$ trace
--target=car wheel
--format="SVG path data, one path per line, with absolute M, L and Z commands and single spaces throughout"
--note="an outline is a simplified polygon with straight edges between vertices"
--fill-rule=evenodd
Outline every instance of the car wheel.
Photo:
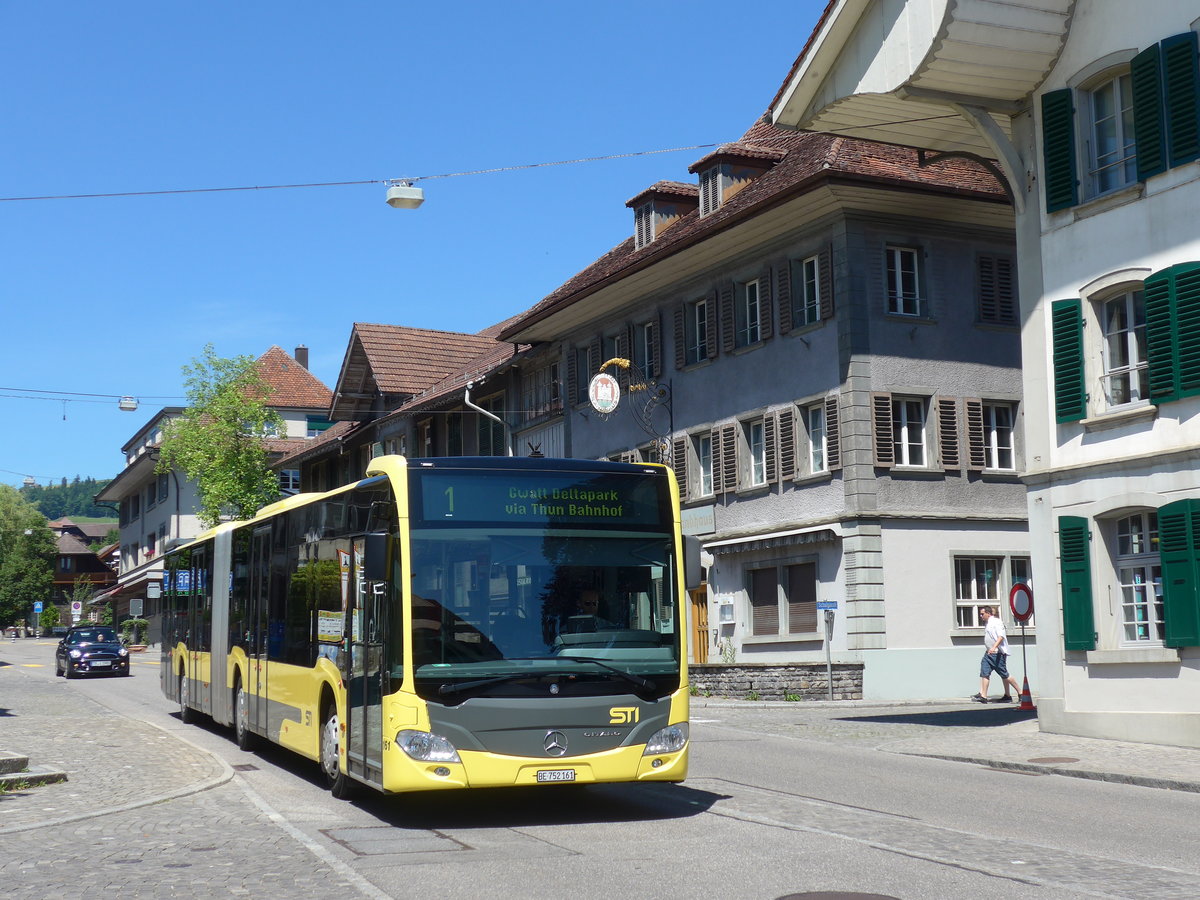
M 239 681 L 235 696 L 235 733 L 237 746 L 244 751 L 253 751 L 257 743 L 257 737 L 249 728 L 249 697 Z
M 190 697 L 189 680 L 181 673 L 178 680 L 178 694 L 180 706 L 180 720 L 185 724 L 193 723 L 196 719 L 196 712 L 188 705 Z
M 320 765 L 332 796 L 338 799 L 348 799 L 352 793 L 352 784 L 349 778 L 340 770 L 339 757 L 340 722 L 336 709 L 331 705 L 322 727 L 320 746 Z
M 62 668 L 58 660 L 56 658 L 55 669 L 55 673 L 56 677 L 63 677 L 63 673 Z
M 64 663 L 64 677 L 69 680 L 75 677 L 75 673 L 73 673 L 69 660 Z

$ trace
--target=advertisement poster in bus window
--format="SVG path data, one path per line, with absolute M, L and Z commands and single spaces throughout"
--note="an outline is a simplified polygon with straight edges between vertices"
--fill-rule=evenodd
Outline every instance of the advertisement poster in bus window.
M 354 559 L 354 598 L 353 621 L 353 641 L 358 642 L 363 641 L 363 619 L 365 612 L 365 583 L 363 577 L 363 543 L 361 539 L 355 539 L 353 543 Z

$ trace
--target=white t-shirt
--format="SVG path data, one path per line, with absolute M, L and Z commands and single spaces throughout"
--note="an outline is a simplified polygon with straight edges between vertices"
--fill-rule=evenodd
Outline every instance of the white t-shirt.
M 1000 653 L 1009 654 L 1009 646 L 1003 624 L 998 615 L 991 615 L 985 628 L 984 641 L 986 651 L 990 653 L 997 640 L 1001 642 L 998 649 Z

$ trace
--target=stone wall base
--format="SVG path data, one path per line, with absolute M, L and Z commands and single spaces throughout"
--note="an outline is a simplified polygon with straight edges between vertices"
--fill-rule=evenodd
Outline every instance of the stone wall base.
M 810 701 L 808 700 L 829 700 L 829 682 L 825 664 L 710 664 L 689 665 L 689 678 L 693 694 L 737 699 Z M 834 664 L 832 668 L 833 700 L 861 700 L 863 696 L 863 664 Z

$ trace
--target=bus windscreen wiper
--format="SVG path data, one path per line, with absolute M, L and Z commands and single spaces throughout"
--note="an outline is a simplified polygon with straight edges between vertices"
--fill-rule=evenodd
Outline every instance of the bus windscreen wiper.
M 623 679 L 647 691 L 653 691 L 656 686 L 653 681 L 626 671 L 610 664 L 598 658 L 572 655 L 572 656 L 560 658 L 591 663 L 601 667 L 613 673 Z
M 438 694 L 444 697 L 498 684 L 534 677 L 544 677 L 550 675 L 574 675 L 579 673 L 556 671 L 528 672 L 521 671 L 459 683 L 444 683 L 438 689 Z M 621 669 L 595 657 L 571 656 L 569 657 L 531 657 L 527 659 L 568 659 L 574 662 L 586 662 L 600 667 L 646 691 L 653 691 L 656 686 L 655 682 Z

